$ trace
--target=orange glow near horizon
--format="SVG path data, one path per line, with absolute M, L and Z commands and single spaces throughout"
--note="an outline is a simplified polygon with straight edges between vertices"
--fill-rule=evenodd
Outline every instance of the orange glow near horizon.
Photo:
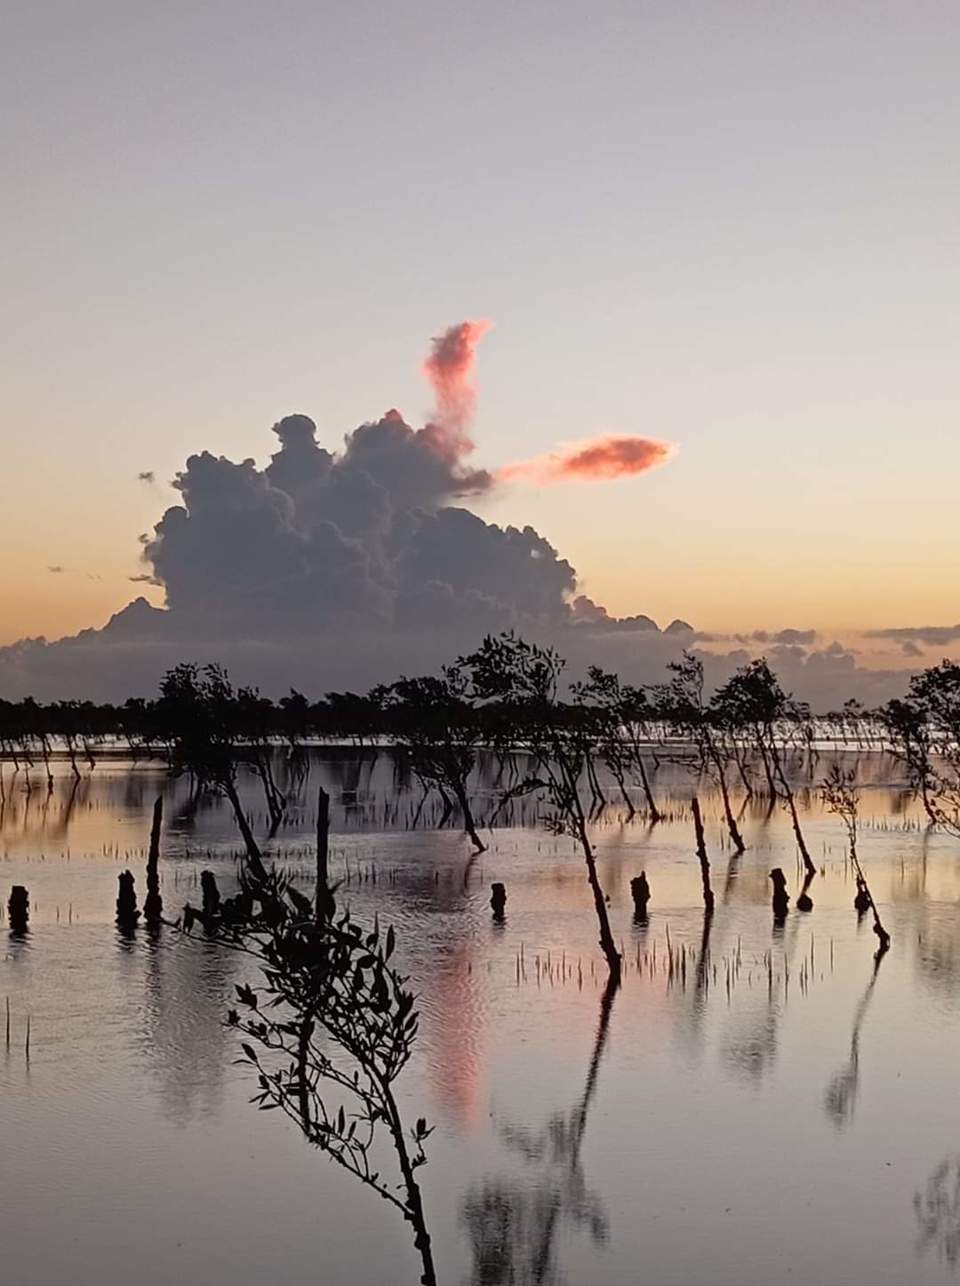
M 58 574 L 43 568 L 6 580 L 4 610 L 0 624 L 0 646 L 7 646 L 28 638 L 44 637 L 49 641 L 76 634 L 88 628 L 99 628 L 133 599 L 142 595 L 157 607 L 163 604 L 163 590 L 149 584 L 133 584 L 126 575 L 91 575 L 74 573 L 67 569 Z

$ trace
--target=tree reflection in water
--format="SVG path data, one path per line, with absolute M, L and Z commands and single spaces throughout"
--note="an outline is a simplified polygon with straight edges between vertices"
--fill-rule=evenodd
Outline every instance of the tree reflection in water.
M 781 989 L 786 990 L 786 978 L 793 965 L 801 920 L 799 916 L 792 916 L 788 927 L 775 921 L 772 932 L 772 946 L 767 958 L 768 978 L 765 1001 L 756 1013 L 748 1017 L 746 1023 L 734 1029 L 726 1036 L 722 1050 L 722 1057 L 727 1066 L 739 1077 L 759 1083 L 775 1066 L 779 1050 L 779 1027 L 785 1011 L 780 999 Z M 781 973 L 777 967 L 778 956 Z
M 221 1105 L 228 1062 L 226 1029 L 223 1018 L 226 1007 L 233 962 L 214 941 L 162 940 L 160 934 L 148 931 L 142 937 L 145 965 L 144 1024 L 142 1052 L 156 1077 L 163 1116 L 178 1126 L 186 1127 L 196 1119 L 215 1114 Z
M 946 1156 L 929 1177 L 925 1189 L 914 1194 L 914 1207 L 919 1229 L 917 1241 L 917 1253 L 922 1254 L 935 1244 L 939 1255 L 952 1268 L 956 1268 L 960 1259 L 960 1155 Z
M 597 1031 L 582 1095 L 569 1113 L 554 1115 L 542 1130 L 534 1132 L 520 1127 L 507 1127 L 501 1132 L 505 1143 L 538 1169 L 530 1182 L 494 1178 L 470 1190 L 462 1204 L 461 1217 L 470 1238 L 473 1254 L 471 1286 L 557 1286 L 561 1281 L 560 1270 L 553 1261 L 553 1242 L 559 1222 L 566 1221 L 576 1227 L 586 1227 L 597 1244 L 607 1240 L 607 1223 L 599 1198 L 588 1191 L 579 1161 L 590 1107 L 596 1090 L 598 1071 L 608 1036 L 613 1001 L 618 988 L 616 978 L 609 979 L 602 997 Z
M 886 953 L 878 952 L 874 959 L 874 965 L 869 982 L 855 1010 L 851 1036 L 850 1051 L 847 1063 L 833 1076 L 824 1093 L 824 1110 L 837 1128 L 842 1130 L 851 1122 L 854 1114 L 860 1082 L 859 1043 L 862 1025 L 869 1009 L 882 961 Z

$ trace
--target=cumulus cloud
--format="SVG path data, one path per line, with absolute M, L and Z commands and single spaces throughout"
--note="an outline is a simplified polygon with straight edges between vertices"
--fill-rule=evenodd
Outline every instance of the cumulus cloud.
M 586 595 L 577 595 L 571 603 L 571 616 L 574 626 L 599 626 L 610 630 L 626 632 L 638 632 L 657 631 L 659 626 L 647 615 L 636 615 L 619 618 L 612 617 L 604 607 L 596 603 Z
M 474 373 L 476 347 L 489 325 L 464 321 L 434 339 L 423 369 L 434 394 L 434 407 L 424 427 L 413 429 L 395 409 L 347 434 L 341 451 L 332 451 L 318 443 L 316 423 L 303 414 L 288 415 L 273 427 L 279 447 L 263 470 L 250 458 L 238 463 L 205 451 L 191 456 L 172 482 L 183 502 L 168 509 L 142 547 L 150 581 L 164 588 L 168 611 L 197 619 L 208 630 L 216 620 L 265 638 L 297 630 L 329 630 L 346 622 L 373 629 L 428 620 L 434 628 L 447 618 L 499 625 L 541 621 L 555 625 L 568 620 L 577 575 L 534 528 L 496 527 L 451 502 L 493 486 L 492 475 L 467 463 L 475 447 L 469 433 L 476 400 Z

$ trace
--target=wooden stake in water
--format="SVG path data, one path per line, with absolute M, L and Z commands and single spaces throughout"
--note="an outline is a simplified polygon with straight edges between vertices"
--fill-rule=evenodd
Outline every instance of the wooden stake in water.
M 329 795 L 321 785 L 318 794 L 317 832 L 317 842 L 316 863 L 317 867 L 316 916 L 318 922 L 333 917 L 333 898 L 329 884 Z
M 163 803 L 162 796 L 158 796 L 154 804 L 146 876 L 147 892 L 144 904 L 144 915 L 146 923 L 151 926 L 159 925 L 162 917 L 162 901 L 159 882 L 159 858 Z

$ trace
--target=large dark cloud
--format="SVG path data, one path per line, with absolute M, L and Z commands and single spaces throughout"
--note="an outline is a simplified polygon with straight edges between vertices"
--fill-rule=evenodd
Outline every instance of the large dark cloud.
M 347 437 L 343 452 L 334 455 L 317 444 L 315 424 L 304 415 L 289 416 L 273 427 L 281 446 L 263 471 L 251 459 L 238 463 L 205 452 L 192 456 L 173 482 L 184 503 L 168 508 L 142 550 L 152 581 L 165 589 L 168 611 L 208 627 L 218 619 L 259 638 L 302 628 L 327 631 L 348 621 L 374 628 L 417 621 L 418 612 L 435 623 L 438 613 L 485 617 L 489 626 L 538 620 L 557 624 L 570 618 L 567 600 L 577 585 L 574 571 L 533 528 L 497 527 L 446 501 L 468 490 L 486 488 L 488 474 L 466 470 L 430 429 L 414 431 L 393 411 L 376 424 L 365 424 Z
M 184 657 L 216 658 L 239 666 L 239 677 L 281 692 L 293 682 L 315 689 L 341 684 L 363 685 L 409 670 L 435 667 L 491 631 L 514 627 L 548 639 L 573 626 L 577 616 L 570 604 L 577 588 L 576 572 L 534 528 L 492 525 L 455 503 L 458 497 L 488 489 L 490 476 L 463 463 L 472 446 L 464 432 L 463 405 L 447 383 L 440 390 L 440 411 L 423 429 L 414 430 L 394 411 L 353 431 L 336 453 L 319 445 L 315 423 L 304 415 L 290 415 L 273 426 L 278 445 L 265 468 L 202 451 L 190 457 L 172 483 L 180 498 L 142 540 L 143 580 L 163 589 L 166 605 L 159 610 L 140 598 L 104 627 L 52 645 L 37 639 L 0 652 L 0 692 L 118 697 L 152 688 L 165 667 Z M 623 628 L 598 609 L 595 629 Z
M 164 588 L 169 611 L 202 619 L 219 617 L 232 628 L 268 636 L 298 623 L 305 625 L 352 615 L 359 619 L 385 613 L 386 598 L 380 570 L 358 531 L 347 534 L 327 514 L 327 510 L 350 512 L 349 497 L 337 494 L 335 505 L 325 505 L 322 498 L 337 488 L 330 481 L 332 468 L 297 474 L 293 463 L 285 461 L 286 445 L 263 472 L 249 459 L 239 464 L 206 452 L 192 456 L 173 483 L 184 503 L 168 509 L 143 547 L 143 557 L 156 583 Z M 366 494 L 361 485 L 352 510 L 359 524 L 381 501 L 368 481 Z M 285 471 L 299 479 L 300 502 L 270 480 Z M 298 437 L 294 452 L 301 455 L 306 443 Z M 286 421 L 275 427 L 283 440 Z M 328 455 L 316 448 L 317 461 Z

